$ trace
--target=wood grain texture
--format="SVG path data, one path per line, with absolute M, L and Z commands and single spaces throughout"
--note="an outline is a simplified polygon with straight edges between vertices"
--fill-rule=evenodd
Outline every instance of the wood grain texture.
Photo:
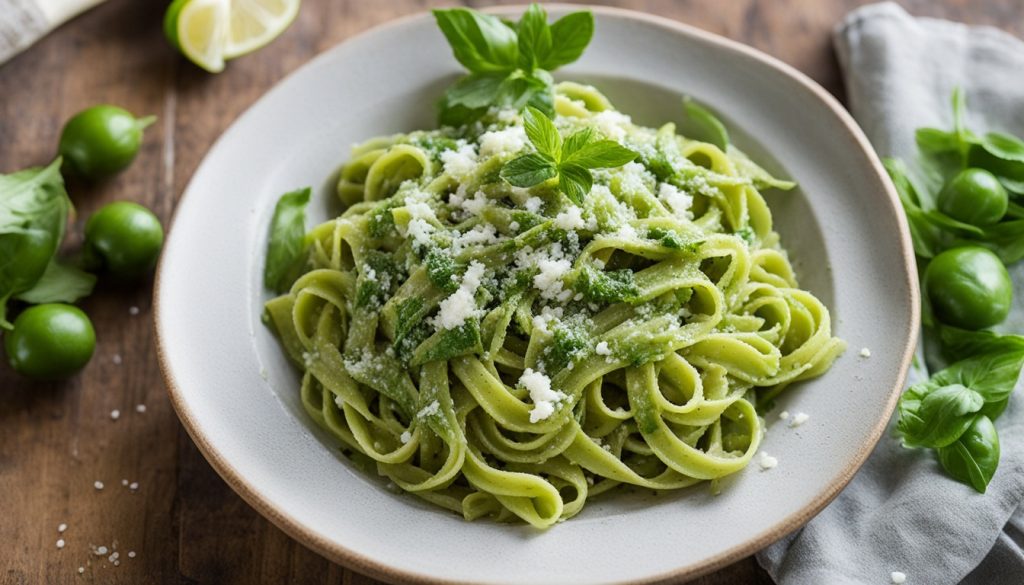
M 94 320 L 99 341 L 94 359 L 82 373 L 66 383 L 30 384 L 0 365 L 0 584 L 69 583 L 200 583 L 221 584 L 282 583 L 372 584 L 377 582 L 333 564 L 293 541 L 249 508 L 210 468 L 180 426 L 168 402 L 154 353 L 149 284 L 123 289 L 102 288 L 82 305 Z M 121 105 L 138 114 L 157 114 L 161 120 L 147 131 L 141 155 L 127 171 L 102 185 L 68 184 L 79 214 L 68 240 L 72 248 L 81 242 L 82 218 L 112 200 L 134 200 L 149 206 L 167 223 L 190 176 L 214 140 L 267 89 L 310 58 L 354 34 L 394 18 L 453 2 L 306 0 L 296 23 L 270 47 L 231 63 L 223 74 L 211 76 L 182 60 L 166 45 L 161 32 L 162 3 L 111 0 L 73 21 L 0 68 L 0 173 L 48 162 L 53 155 L 63 120 L 82 108 L 104 101 Z M 841 81 L 828 38 L 833 24 L 861 0 L 623 0 L 598 2 L 664 15 L 752 45 L 796 66 L 841 98 Z M 1018 0 L 905 0 L 910 12 L 998 26 L 1020 35 L 1024 30 L 1024 8 Z M 750 557 L 694 582 L 706 585 L 772 582 Z M 92 552 L 93 545 L 119 552 L 118 566 Z M 139 483 L 137 492 L 121 485 L 122 480 Z M 69 526 L 63 536 L 56 531 L 61 522 Z M 62 536 L 67 543 L 62 550 L 54 544 Z M 122 414 L 115 422 L 109 414 L 116 409 Z M 475 8 L 492 3 L 467 2 Z

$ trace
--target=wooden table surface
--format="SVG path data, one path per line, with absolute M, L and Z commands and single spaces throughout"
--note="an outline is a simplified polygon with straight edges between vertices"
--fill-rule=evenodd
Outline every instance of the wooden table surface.
M 64 383 L 28 383 L 0 364 L 0 584 L 70 583 L 377 583 L 333 564 L 290 539 L 237 497 L 208 465 L 179 424 L 167 398 L 154 351 L 150 282 L 134 288 L 101 288 L 82 304 L 96 325 L 98 342 L 94 359 L 80 375 Z M 157 114 L 160 121 L 148 130 L 140 156 L 126 172 L 101 185 L 68 184 L 79 215 L 68 239 L 73 246 L 81 241 L 82 218 L 109 201 L 127 199 L 144 203 L 168 223 L 180 194 L 213 141 L 268 88 L 315 55 L 357 33 L 400 16 L 451 2 L 306 0 L 296 23 L 270 47 L 234 62 L 220 75 L 208 75 L 170 50 L 161 32 L 163 2 L 113 0 L 74 20 L 0 68 L 0 173 L 50 161 L 64 120 L 81 109 L 102 102 L 116 103 L 138 114 Z M 861 0 L 624 0 L 606 3 L 667 16 L 749 44 L 790 63 L 842 98 L 842 87 L 829 36 L 833 24 Z M 903 2 L 912 13 L 1003 27 L 1017 34 L 1024 32 L 1024 7 L 1019 0 L 910 0 Z M 695 582 L 705 584 L 772 583 L 751 557 Z M 101 545 L 119 553 L 116 563 L 93 552 Z

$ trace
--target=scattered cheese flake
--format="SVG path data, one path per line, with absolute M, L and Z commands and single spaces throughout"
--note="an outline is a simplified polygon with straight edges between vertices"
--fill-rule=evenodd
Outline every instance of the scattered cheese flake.
M 681 191 L 675 186 L 668 183 L 661 183 L 657 197 L 667 204 L 670 210 L 676 216 L 683 219 L 692 219 L 693 217 L 691 210 L 693 200 L 692 196 Z
M 114 354 L 111 358 L 112 363 L 116 365 L 121 365 L 122 363 L 122 358 L 120 354 Z
M 526 146 L 527 138 L 523 126 L 511 126 L 502 130 L 485 132 L 479 139 L 480 146 L 479 151 L 481 156 L 490 156 L 503 153 L 515 153 L 521 150 Z
M 134 558 L 136 557 L 136 552 L 134 551 L 129 551 L 127 554 L 128 557 L 133 559 Z
M 56 542 L 56 547 L 59 549 L 63 549 L 65 546 L 65 540 L 63 539 L 58 539 Z
M 133 316 L 137 315 L 141 312 L 140 311 L 139 307 L 135 306 L 131 306 L 129 309 L 129 314 Z
M 864 358 L 867 358 L 871 356 L 871 352 L 869 348 L 865 347 L 860 350 L 859 355 Z
M 793 419 L 790 423 L 789 427 L 797 427 L 801 425 L 807 421 L 810 417 L 808 414 L 801 412 L 794 415 Z
M 129 485 L 129 481 L 126 479 L 122 479 L 121 481 L 121 485 L 125 487 L 126 487 Z
M 519 384 L 529 391 L 534 407 L 530 412 L 530 422 L 535 423 L 541 420 L 545 420 L 553 414 L 556 404 L 566 398 L 566 394 L 552 389 L 550 377 L 541 372 L 537 372 L 530 368 L 526 368 L 519 380 Z
M 472 261 L 467 269 L 459 289 L 441 302 L 439 311 L 433 322 L 436 329 L 454 329 L 463 325 L 467 319 L 476 316 L 479 312 L 476 306 L 475 294 L 480 285 L 485 272 L 484 265 L 476 261 Z
M 608 138 L 614 140 L 620 140 L 625 137 L 626 132 L 623 126 L 631 123 L 630 117 L 614 110 L 605 110 L 593 116 L 591 120 L 599 131 Z
M 144 404 L 139 403 L 141 404 L 136 405 L 135 410 L 136 408 L 136 412 L 141 414 L 146 412 L 148 407 Z
M 782 411 L 779 415 L 779 419 L 785 420 L 789 418 L 791 414 L 787 411 Z
M 759 464 L 762 470 L 768 470 L 776 467 L 778 463 L 778 459 L 762 451 L 759 457 Z
M 460 181 L 466 178 L 476 170 L 477 164 L 477 158 L 473 145 L 467 144 L 463 144 L 456 150 L 445 150 L 439 155 L 443 164 L 445 173 Z
M 611 349 L 606 341 L 601 341 L 603 342 L 598 343 L 595 349 L 596 354 L 601 355 L 611 355 Z
M 543 201 L 538 197 L 534 196 L 527 199 L 524 205 L 526 210 L 532 213 L 538 213 L 543 205 Z
M 485 193 L 481 191 L 477 191 L 472 198 L 464 199 L 461 204 L 461 208 L 470 216 L 480 216 L 488 203 L 488 199 Z
M 69 526 L 65 523 L 60 523 L 57 529 L 58 533 L 62 533 L 66 531 L 68 527 Z
M 104 489 L 104 485 L 102 481 L 95 481 L 94 483 L 94 487 L 96 490 L 100 490 Z
M 417 414 L 417 418 L 423 418 L 437 414 L 439 412 L 440 406 L 439 402 L 435 400 L 420 410 Z
M 116 409 L 115 409 L 110 412 L 110 418 L 113 420 L 118 420 L 120 417 L 120 411 Z
M 553 221 L 553 225 L 558 228 L 568 231 L 581 229 L 587 226 L 582 217 L 582 211 L 578 206 L 573 206 L 568 209 L 558 214 Z
M 108 552 L 108 548 L 105 546 L 94 547 L 93 553 L 97 556 L 105 556 Z
M 897 585 L 905 583 L 907 577 L 905 573 L 897 571 L 891 572 L 890 578 L 892 583 Z
M 128 486 L 130 490 L 135 491 L 139 490 L 139 483 L 137 482 L 133 482 Z
M 400 439 L 402 444 L 408 444 L 411 439 L 411 433 L 407 430 L 400 435 Z
M 537 259 L 536 268 L 540 271 L 533 278 L 533 286 L 540 291 L 543 299 L 550 300 L 558 297 L 563 291 L 563 286 L 562 277 L 571 270 L 572 266 L 571 262 L 565 259 L 555 260 L 550 257 L 542 257 Z
M 84 574 L 85 570 L 83 566 L 80 566 L 78 569 L 78 573 L 80 574 Z

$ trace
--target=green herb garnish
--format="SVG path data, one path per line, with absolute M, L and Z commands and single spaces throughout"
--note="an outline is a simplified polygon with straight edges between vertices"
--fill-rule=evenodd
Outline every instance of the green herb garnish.
M 305 210 L 311 195 L 311 188 L 305 188 L 283 194 L 276 205 L 270 228 L 264 272 L 264 283 L 267 288 L 279 293 L 285 292 L 296 279 L 304 264 L 305 240 Z

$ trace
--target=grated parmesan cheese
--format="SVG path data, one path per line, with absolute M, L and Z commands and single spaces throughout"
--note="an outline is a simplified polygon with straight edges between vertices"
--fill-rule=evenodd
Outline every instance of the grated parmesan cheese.
M 519 380 L 519 385 L 529 391 L 531 400 L 534 404 L 534 408 L 530 412 L 530 422 L 535 423 L 550 417 L 558 403 L 566 398 L 566 394 L 552 389 L 550 378 L 542 372 L 537 372 L 530 368 L 526 368 Z
M 499 154 L 509 153 L 513 154 L 518 152 L 526 146 L 527 138 L 523 126 L 511 126 L 502 130 L 485 132 L 479 139 L 480 146 L 479 150 L 480 156 L 491 156 Z
M 484 265 L 476 261 L 472 261 L 467 269 L 459 288 L 440 303 L 440 309 L 438 314 L 432 322 L 437 330 L 446 329 L 454 329 L 463 325 L 467 319 L 477 316 L 480 312 L 476 306 L 475 295 L 485 271 Z
M 607 342 L 603 341 L 598 343 L 595 349 L 595 354 L 602 355 L 606 356 L 611 355 L 612 352 Z
M 768 470 L 774 468 L 778 465 L 778 459 L 762 451 L 759 456 L 759 464 L 762 470 Z
M 553 225 L 558 228 L 568 231 L 582 229 L 588 224 L 583 220 L 582 211 L 578 206 L 573 206 L 568 209 L 558 214 L 553 221 Z

